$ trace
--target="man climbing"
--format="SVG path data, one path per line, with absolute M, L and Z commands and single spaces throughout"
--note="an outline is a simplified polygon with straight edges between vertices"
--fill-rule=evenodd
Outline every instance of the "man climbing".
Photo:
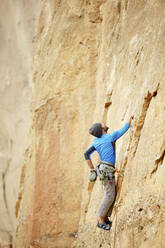
M 101 228 L 105 230 L 110 230 L 110 226 L 111 222 L 108 219 L 111 215 L 116 194 L 115 187 L 115 175 L 114 177 L 115 169 L 115 163 L 116 159 L 115 144 L 116 140 L 120 138 L 129 128 L 134 117 L 133 114 L 127 123 L 120 129 L 109 134 L 107 132 L 109 128 L 103 123 L 97 123 L 93 124 L 89 131 L 90 134 L 96 137 L 90 146 L 84 154 L 85 158 L 90 169 L 92 173 L 96 173 L 95 169 L 90 156 L 94 151 L 97 151 L 100 157 L 100 163 L 97 168 L 97 173 L 102 181 L 104 186 L 104 196 L 101 202 L 97 213 L 98 215 L 98 220 L 97 227 Z

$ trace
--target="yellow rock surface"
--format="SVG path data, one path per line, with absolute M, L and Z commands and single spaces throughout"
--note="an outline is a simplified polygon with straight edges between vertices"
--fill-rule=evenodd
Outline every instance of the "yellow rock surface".
M 16 222 L 15 207 L 18 196 L 20 177 L 28 137 L 28 133 L 30 125 L 29 106 L 31 101 L 32 83 L 32 71 L 33 49 L 33 40 L 35 35 L 40 9 L 40 1 L 29 0 L 27 4 L 27 0 L 15 1 L 6 0 L 1 2 L 0 7 L 0 118 L 0 198 L 0 247 L 7 248 L 11 245 L 13 233 L 16 227 Z
M 165 65 L 164 34 L 165 18 L 164 20 L 165 6 L 164 1 L 131 1 L 127 0 L 121 1 L 92 0 L 86 1 L 75 0 L 61 1 L 45 1 L 42 4 L 35 50 L 33 78 L 34 84 L 34 92 L 31 106 L 32 118 L 29 147 L 26 152 L 20 187 L 20 198 L 17 203 L 18 223 L 13 242 L 13 248 L 35 247 L 52 248 L 62 248 L 66 247 L 83 248 L 109 247 L 118 248 L 163 248 L 165 244 L 164 201 L 165 193 L 164 186 L 165 164 L 164 160 L 165 150 L 165 99 L 165 88 L 164 71 Z M 128 119 L 131 114 L 136 115 L 130 131 L 117 141 L 117 160 L 116 167 L 120 168 L 124 174 L 124 179 L 118 179 L 118 193 L 117 202 L 113 214 L 113 224 L 110 232 L 105 232 L 96 228 L 96 211 L 103 194 L 103 190 L 98 179 L 94 185 L 88 182 L 88 176 L 89 170 L 84 160 L 83 153 L 92 140 L 88 133 L 88 129 L 93 122 L 106 122 L 110 127 L 110 131 L 120 128 Z M 95 166 L 98 161 L 98 155 L 93 155 Z

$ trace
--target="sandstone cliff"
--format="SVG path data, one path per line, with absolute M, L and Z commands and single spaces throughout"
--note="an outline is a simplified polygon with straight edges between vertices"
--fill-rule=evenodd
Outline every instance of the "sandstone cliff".
M 25 1 L 26 0 L 16 1 L 4 0 L 6 1 L 1 1 L 0 14 L 0 79 L 1 83 L 0 92 L 0 113 L 1 117 L 0 126 L 0 178 L 1 176 L 0 185 L 0 246 L 11 244 L 12 240 L 13 232 L 16 226 L 15 205 L 18 197 L 18 193 L 21 170 L 24 157 L 24 153 L 27 141 L 28 131 L 30 123 L 29 112 L 29 104 L 31 100 L 32 82 L 32 72 L 33 42 L 37 21 L 40 11 L 40 2 L 35 0 Z
M 20 198 L 17 203 L 18 223 L 13 244 L 14 248 L 33 247 L 54 248 L 75 247 L 94 248 L 98 247 L 129 248 L 163 248 L 165 244 L 165 218 L 164 213 L 165 205 L 164 201 L 165 193 L 164 187 L 165 165 L 164 159 L 165 151 L 165 114 L 165 82 L 164 78 L 165 58 L 164 44 L 165 40 L 164 26 L 165 2 L 161 0 L 152 1 L 142 0 L 137 1 L 127 0 L 120 1 L 92 0 L 78 0 L 48 1 L 44 0 L 42 5 L 35 51 L 33 76 L 34 90 L 31 112 L 32 123 L 30 131 L 30 143 L 26 151 L 25 160 L 20 187 Z M 88 184 L 88 169 L 83 157 L 83 153 L 92 140 L 88 133 L 88 128 L 93 122 L 104 121 L 110 126 L 110 132 L 121 127 L 132 113 L 136 116 L 134 122 L 128 133 L 117 142 L 117 167 L 123 171 L 124 179 L 118 178 L 118 193 L 117 202 L 113 214 L 113 223 L 111 231 L 106 233 L 96 228 L 96 211 L 103 192 L 98 180 L 95 184 Z M 98 157 L 94 155 L 95 165 L 98 161 Z

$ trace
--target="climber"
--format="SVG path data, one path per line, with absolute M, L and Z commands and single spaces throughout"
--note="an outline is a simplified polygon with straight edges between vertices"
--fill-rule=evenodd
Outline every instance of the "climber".
M 90 134 L 96 137 L 90 146 L 84 154 L 87 163 L 92 173 L 97 171 L 98 175 L 102 181 L 104 186 L 104 196 L 100 204 L 99 208 L 97 212 L 98 216 L 98 220 L 97 227 L 101 228 L 105 230 L 109 230 L 112 222 L 108 219 L 111 215 L 116 194 L 115 185 L 115 175 L 114 177 L 115 169 L 115 163 L 116 159 L 115 144 L 116 140 L 120 138 L 129 128 L 134 117 L 132 114 L 127 123 L 120 129 L 109 134 L 107 132 L 109 128 L 103 123 L 97 123 L 93 124 L 89 131 Z M 95 169 L 90 156 L 94 151 L 97 151 L 99 155 L 101 160 L 98 166 L 97 165 L 97 170 Z

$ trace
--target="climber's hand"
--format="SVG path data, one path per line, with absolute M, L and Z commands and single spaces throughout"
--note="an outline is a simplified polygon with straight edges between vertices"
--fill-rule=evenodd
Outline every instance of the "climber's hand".
M 134 119 L 134 115 L 131 115 L 128 122 L 129 124 L 130 126 L 133 119 Z

